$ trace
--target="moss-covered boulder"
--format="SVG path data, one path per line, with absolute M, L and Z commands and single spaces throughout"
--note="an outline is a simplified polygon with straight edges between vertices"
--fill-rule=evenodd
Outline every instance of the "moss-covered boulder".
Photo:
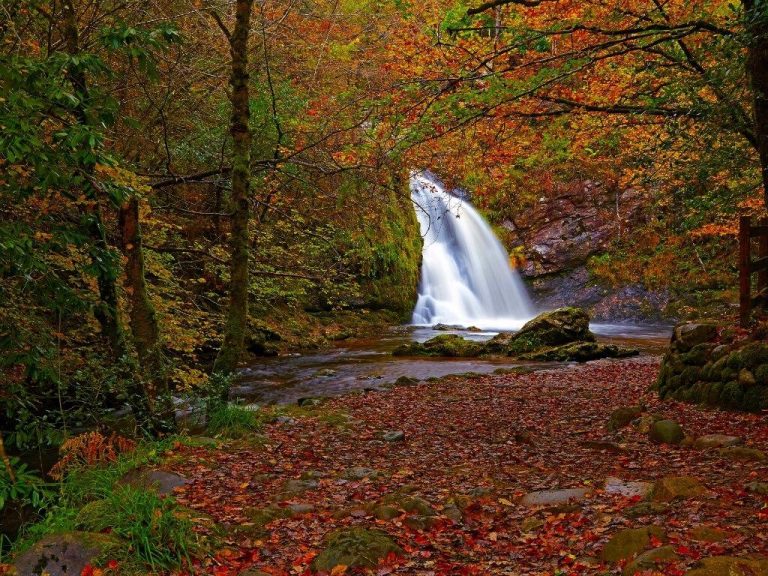
M 701 496 L 707 493 L 707 489 L 695 478 L 691 477 L 669 477 L 661 478 L 655 482 L 651 497 L 654 502 L 670 502 L 674 500 L 692 498 Z
M 640 406 L 633 406 L 631 407 L 621 407 L 616 409 L 610 414 L 607 426 L 608 432 L 615 432 L 627 426 L 642 415 L 644 409 Z
M 683 430 L 679 423 L 673 420 L 666 419 L 654 422 L 651 426 L 649 432 L 649 437 L 652 442 L 659 444 L 666 444 L 677 445 L 681 443 L 685 437 Z
M 686 576 L 768 576 L 768 559 L 764 558 L 743 558 L 727 556 L 716 556 L 703 559 L 691 570 L 686 573 Z
M 446 357 L 475 357 L 480 355 L 483 351 L 483 347 L 482 343 L 467 340 L 458 335 L 452 334 L 444 334 L 431 339 L 423 343 L 416 342 L 402 345 L 397 348 L 393 351 L 393 355 L 398 356 L 423 356 Z
M 666 563 L 672 562 L 680 558 L 676 552 L 674 547 L 670 545 L 666 545 L 646 551 L 638 555 L 633 561 L 628 564 L 623 571 L 624 576 L 633 576 L 634 574 L 648 570 L 657 570 Z
M 571 361 L 582 362 L 605 358 L 621 358 L 634 356 L 639 354 L 639 350 L 620 347 L 615 345 L 600 344 L 595 342 L 577 342 L 539 350 L 519 355 L 519 359 L 535 361 L 556 361 L 567 362 Z
M 741 446 L 731 446 L 718 449 L 717 454 L 723 458 L 734 461 L 755 462 L 761 462 L 766 460 L 766 455 L 763 451 L 753 448 Z
M 649 526 L 632 529 L 625 529 L 618 532 L 610 538 L 603 549 L 601 555 L 602 559 L 607 562 L 618 562 L 632 558 L 647 549 L 651 544 L 651 538 L 654 537 L 660 540 L 665 538 L 665 532 L 661 527 L 655 526 Z
M 403 553 L 402 549 L 397 545 L 387 533 L 380 530 L 371 530 L 360 527 L 352 527 L 335 531 L 326 537 L 323 550 L 312 562 L 312 571 L 331 572 L 336 566 L 346 566 L 350 568 L 372 568 L 377 566 L 379 562 L 391 554 L 399 555 Z
M 672 345 L 682 352 L 686 352 L 692 349 L 696 345 L 713 340 L 717 335 L 717 325 L 713 323 L 689 322 L 684 322 L 674 327 L 672 339 Z
M 528 322 L 517 332 L 508 339 L 507 354 L 514 355 L 532 351 L 542 347 L 553 347 L 576 342 L 592 342 L 596 339 L 594 335 L 589 329 L 589 315 L 582 309 L 570 307 L 566 307 L 543 313 Z

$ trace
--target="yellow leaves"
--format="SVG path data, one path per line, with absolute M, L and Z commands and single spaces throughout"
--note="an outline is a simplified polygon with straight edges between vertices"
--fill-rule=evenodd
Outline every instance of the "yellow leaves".
M 348 569 L 348 566 L 344 565 L 337 565 L 337 566 L 333 568 L 330 572 L 331 576 L 338 576 L 346 573 Z
M 504 506 L 510 507 L 514 506 L 513 502 L 512 502 L 509 500 L 504 498 L 500 498 L 499 497 L 498 502 Z
M 151 189 L 144 180 L 132 171 L 118 166 L 110 166 L 102 164 L 96 164 L 94 168 L 97 175 L 110 180 L 114 184 L 118 186 L 130 189 L 138 193 L 148 193 Z

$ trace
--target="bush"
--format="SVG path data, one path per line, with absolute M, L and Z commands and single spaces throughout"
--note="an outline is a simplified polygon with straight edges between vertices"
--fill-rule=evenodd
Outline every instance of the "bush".
M 0 462 L 0 511 L 10 502 L 16 502 L 22 506 L 29 505 L 39 510 L 46 507 L 50 502 L 54 494 L 49 485 L 44 482 L 37 474 L 29 470 L 25 464 L 19 462 L 18 458 L 10 458 L 9 464 L 13 473 L 12 479 L 6 466 Z

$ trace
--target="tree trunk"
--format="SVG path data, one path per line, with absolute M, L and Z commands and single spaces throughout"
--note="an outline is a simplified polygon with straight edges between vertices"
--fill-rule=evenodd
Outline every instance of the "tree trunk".
M 167 391 L 160 341 L 159 328 L 155 310 L 148 296 L 145 275 L 141 232 L 139 220 L 139 203 L 137 197 L 131 197 L 120 207 L 119 220 L 123 252 L 126 258 L 125 269 L 125 285 L 129 306 L 129 317 L 133 341 L 146 382 L 144 386 L 150 409 L 154 408 L 155 400 Z
M 762 0 L 743 0 L 743 5 L 745 9 L 745 23 L 749 42 L 747 60 L 747 70 L 750 78 L 753 94 L 755 133 L 760 160 L 762 180 L 764 188 L 764 204 L 768 209 L 768 8 Z
M 95 212 L 86 215 L 88 223 L 87 228 L 93 243 L 90 255 L 96 271 L 100 301 L 93 313 L 99 322 L 103 333 L 109 342 L 114 356 L 119 358 L 126 353 L 124 336 L 119 317 L 117 291 L 114 273 L 104 263 L 104 255 L 110 251 L 97 198 L 95 198 L 96 206 Z M 77 14 L 72 0 L 63 0 L 63 32 L 67 54 L 74 56 L 80 53 Z M 69 79 L 80 99 L 80 103 L 76 106 L 74 112 L 80 125 L 88 125 L 87 103 L 89 98 L 88 86 L 84 73 L 76 68 L 70 68 L 67 72 Z M 92 166 L 83 166 L 84 172 L 92 173 Z
M 231 188 L 232 219 L 231 224 L 230 249 L 231 254 L 230 271 L 229 301 L 222 345 L 214 365 L 214 372 L 229 373 L 234 371 L 243 352 L 247 327 L 249 276 L 248 272 L 249 256 L 249 207 L 251 144 L 252 137 L 250 129 L 248 55 L 248 43 L 253 0 L 237 0 L 235 26 L 230 39 L 230 47 L 232 62 L 230 79 L 232 111 L 230 131 L 233 141 Z

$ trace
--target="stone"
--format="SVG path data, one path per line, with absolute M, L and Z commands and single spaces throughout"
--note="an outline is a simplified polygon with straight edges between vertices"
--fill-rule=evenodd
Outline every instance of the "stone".
M 483 343 L 467 340 L 456 334 L 444 334 L 431 339 L 423 343 L 416 342 L 402 345 L 398 347 L 393 351 L 393 355 L 398 356 L 423 356 L 446 357 L 474 357 L 480 355 L 483 350 Z
M 764 482 L 755 481 L 748 483 L 745 487 L 746 490 L 752 493 L 765 496 L 768 495 L 768 483 Z
M 665 538 L 665 532 L 661 527 L 654 526 L 631 529 L 623 529 L 612 536 L 606 544 L 602 551 L 601 556 L 604 561 L 614 563 L 629 559 L 642 552 L 651 545 L 651 536 L 661 540 Z
M 392 505 L 382 504 L 383 505 L 376 506 L 373 511 L 373 515 L 378 519 L 387 521 L 399 517 L 401 513 L 400 509 Z
M 311 504 L 305 503 L 296 503 L 288 505 L 288 510 L 291 516 L 297 516 L 307 514 L 312 512 L 315 510 L 315 506 Z
M 297 405 L 301 407 L 316 407 L 322 404 L 324 398 L 316 397 L 302 397 L 297 400 Z
M 606 479 L 604 490 L 608 494 L 619 495 L 627 498 L 638 497 L 644 498 L 652 492 L 653 488 L 653 484 L 649 482 L 637 481 L 625 481 L 614 477 L 610 477 Z
M 709 449 L 713 449 L 734 446 L 742 443 L 742 439 L 738 437 L 734 436 L 719 434 L 711 434 L 698 437 L 693 444 L 695 448 L 704 450 Z
M 383 434 L 382 438 L 387 442 L 393 442 L 391 443 L 400 442 L 404 442 L 405 438 L 405 435 L 403 431 L 388 431 Z
M 410 516 L 404 519 L 404 524 L 413 530 L 428 530 L 435 526 L 437 522 L 436 518 L 429 516 Z
M 156 469 L 150 470 L 143 470 L 139 469 L 129 471 L 118 480 L 118 484 L 145 488 L 154 490 L 157 494 L 162 495 L 172 494 L 176 488 L 182 487 L 191 481 L 186 478 L 174 473 Z
M 534 517 L 529 517 L 522 521 L 521 527 L 521 531 L 525 533 L 532 532 L 537 530 L 542 527 L 546 523 L 542 520 Z
M 418 379 L 406 376 L 401 376 L 394 381 L 394 386 L 414 386 L 420 383 Z
M 681 426 L 676 421 L 667 419 L 657 421 L 652 424 L 648 434 L 651 441 L 660 444 L 666 444 L 677 445 L 681 443 L 685 437 L 684 433 Z
M 691 539 L 695 541 L 702 542 L 717 543 L 726 540 L 729 535 L 726 531 L 718 528 L 706 526 L 699 526 L 692 529 L 689 534 Z
M 286 496 L 297 496 L 303 494 L 309 490 L 316 489 L 319 485 L 317 481 L 312 479 L 289 479 L 284 484 L 281 491 L 281 495 Z
M 375 478 L 378 476 L 378 472 L 376 470 L 369 468 L 357 466 L 348 469 L 343 473 L 343 477 L 347 479 L 354 480 L 360 480 L 368 478 Z
M 423 516 L 436 516 L 437 512 L 432 507 L 429 502 L 417 496 L 408 496 L 400 499 L 399 503 L 402 509 L 407 512 L 417 514 Z
M 44 538 L 18 557 L 14 565 L 19 576 L 79 576 L 86 566 L 93 563 L 101 556 L 109 552 L 118 550 L 123 545 L 115 538 L 104 534 L 85 532 L 68 532 L 48 536 Z
M 738 381 L 741 386 L 746 387 L 750 387 L 755 385 L 756 383 L 755 375 L 747 368 L 742 368 L 739 372 L 738 377 Z
M 359 527 L 351 527 L 332 532 L 325 539 L 324 548 L 313 561 L 311 566 L 313 571 L 330 572 L 337 566 L 345 566 L 351 568 L 374 568 L 379 562 L 390 554 L 402 555 L 403 551 L 392 539 L 387 533 L 380 530 L 371 530 Z
M 638 432 L 644 434 L 648 434 L 650 430 L 654 423 L 660 420 L 663 420 L 664 418 L 656 414 L 651 414 L 642 416 L 633 422 L 635 427 Z
M 741 446 L 732 446 L 718 449 L 717 454 L 723 458 L 734 461 L 759 462 L 766 460 L 766 454 L 762 451 L 758 449 Z
M 680 558 L 673 546 L 668 545 L 645 551 L 637 556 L 637 558 L 628 564 L 623 571 L 624 576 L 632 576 L 637 573 L 646 570 L 651 570 L 658 569 L 658 565 L 674 561 Z
M 585 362 L 605 358 L 623 358 L 638 355 L 640 350 L 630 349 L 608 344 L 601 344 L 594 342 L 576 342 L 554 347 L 541 349 L 521 354 L 510 353 L 520 359 L 532 361 Z
M 607 426 L 608 431 L 615 432 L 629 425 L 633 421 L 640 417 L 643 411 L 643 408 L 639 406 L 633 406 L 631 407 L 621 407 L 616 409 L 610 414 Z
M 669 502 L 679 499 L 695 498 L 706 494 L 707 490 L 696 478 L 690 477 L 665 477 L 656 481 L 651 496 L 653 501 L 658 502 Z
M 532 507 L 539 506 L 554 506 L 584 500 L 589 490 L 582 488 L 573 488 L 571 489 L 565 489 L 536 491 L 526 494 L 520 501 L 521 504 Z
M 717 335 L 717 325 L 710 323 L 684 322 L 676 326 L 673 331 L 672 342 L 678 349 L 684 352 L 699 344 L 713 340 Z
M 768 576 L 768 559 L 762 557 L 752 558 L 744 558 L 725 556 L 716 556 L 702 559 L 693 569 L 686 572 L 686 576 Z
M 442 511 L 442 514 L 451 520 L 455 523 L 459 523 L 463 521 L 463 515 L 459 507 L 454 504 L 447 504 Z
M 581 341 L 590 342 L 596 339 L 589 329 L 589 315 L 582 309 L 570 307 L 564 307 L 552 311 L 543 313 L 528 322 L 516 333 L 509 340 L 509 347 L 523 353 L 539 346 L 556 346 Z
M 625 514 L 631 518 L 636 518 L 653 515 L 664 514 L 670 505 L 665 503 L 655 502 L 641 502 L 625 510 Z

